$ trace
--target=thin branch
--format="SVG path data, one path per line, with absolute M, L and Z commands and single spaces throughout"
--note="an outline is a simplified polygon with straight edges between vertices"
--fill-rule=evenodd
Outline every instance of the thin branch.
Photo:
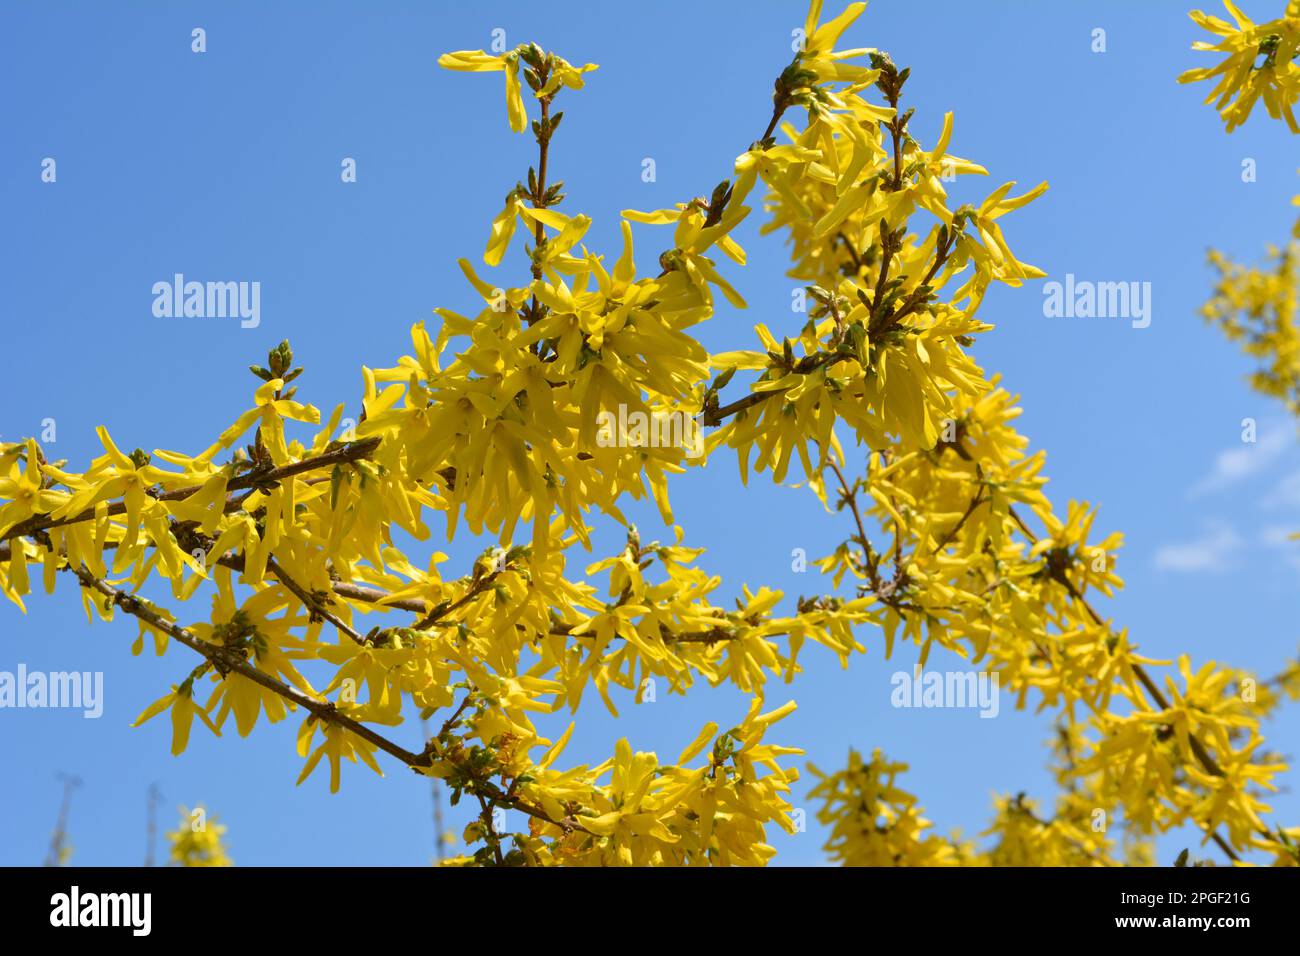
M 490 589 L 498 575 L 500 571 L 494 571 L 473 579 L 469 588 L 460 598 L 444 607 L 442 604 L 436 606 L 411 627 L 416 630 L 423 630 L 436 626 L 449 615 L 467 604 Z
M 859 270 L 863 268 L 864 264 L 855 246 L 843 232 L 840 231 L 836 233 L 836 238 L 842 242 L 846 250 L 855 269 Z
M 502 865 L 504 861 L 500 846 L 500 836 L 496 833 L 492 817 L 493 817 L 492 804 L 481 794 L 475 793 L 481 808 L 480 817 L 483 823 L 486 835 L 486 842 L 493 850 L 495 861 L 498 866 Z
M 864 551 L 864 561 L 866 570 L 874 588 L 879 591 L 881 584 L 879 579 L 877 562 L 872 560 L 872 550 L 866 533 L 863 519 L 858 506 L 856 490 L 851 490 L 846 478 L 834 461 L 828 458 L 827 463 L 839 480 L 843 499 L 850 507 L 858 532 L 858 539 Z
M 949 532 L 942 538 L 931 552 L 932 556 L 939 554 L 955 537 L 965 523 L 984 500 L 982 492 L 977 494 L 959 520 Z
M 1225 772 L 1197 735 L 1189 732 L 1188 737 L 1189 746 L 1197 760 L 1210 776 L 1225 777 Z M 1160 710 L 1170 710 L 1169 702 L 1141 663 L 1133 662 L 1132 669 L 1134 674 Z M 1096 625 L 1110 631 L 1109 625 L 1091 605 L 1072 581 L 1063 576 L 1055 579 L 1063 585 L 1072 598 L 1079 602 Z M 1238 856 L 1219 835 L 1216 829 L 1208 832 L 1212 840 L 1235 862 L 1239 860 Z M 1011 507 L 1010 514 L 1025 535 L 1033 542 L 1038 539 L 1015 509 Z M 1274 836 L 1266 829 L 1257 827 L 1255 831 L 1271 840 Z
M 72 794 L 82 783 L 80 777 L 60 774 L 64 785 L 63 794 L 55 826 L 44 866 L 55 867 L 64 865 L 64 852 L 67 848 L 67 830 Z
M 366 639 L 347 623 L 329 610 L 323 601 L 297 583 L 273 557 L 267 557 L 267 567 L 277 579 L 305 605 L 313 616 L 325 620 L 358 645 L 366 645 Z
M 317 700 L 261 671 L 232 649 L 205 642 L 187 629 L 163 617 L 148 604 L 135 596 L 112 586 L 82 566 L 65 565 L 62 570 L 72 571 L 85 587 L 103 595 L 110 603 L 178 641 L 201 655 L 222 673 L 234 672 L 281 696 L 292 704 L 302 707 L 316 718 L 347 730 L 418 772 L 422 772 L 433 765 L 435 756 L 457 767 L 448 757 L 430 752 L 418 754 L 406 749 L 338 710 L 333 702 Z M 568 830 L 587 831 L 571 818 L 556 821 L 518 796 L 508 795 L 489 782 L 475 780 L 476 792 L 528 815 Z
M 263 488 L 275 482 L 317 469 L 367 458 L 378 446 L 381 439 L 377 436 L 360 441 L 346 443 L 334 449 L 299 461 L 268 469 L 258 469 L 231 478 L 226 487 L 227 493 L 238 490 Z M 57 519 L 44 515 L 35 515 L 0 532 L 0 542 L 96 518 L 96 507 L 90 507 L 75 515 Z M 193 485 L 149 495 L 156 501 L 184 500 L 202 490 L 202 485 Z M 125 514 L 128 510 L 125 500 L 118 500 L 108 504 L 107 515 L 114 516 Z

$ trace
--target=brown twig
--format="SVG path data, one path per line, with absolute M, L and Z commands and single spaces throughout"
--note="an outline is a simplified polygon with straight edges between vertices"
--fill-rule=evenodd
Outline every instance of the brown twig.
M 1225 777 L 1225 772 L 1197 735 L 1189 732 L 1188 741 L 1193 754 L 1210 776 Z M 1140 662 L 1132 662 L 1132 672 L 1161 711 L 1170 710 L 1170 703 Z M 1096 625 L 1110 631 L 1109 625 L 1091 605 L 1072 581 L 1062 576 L 1052 578 L 1063 585 L 1070 596 L 1080 604 Z M 1211 839 L 1235 862 L 1239 861 L 1239 857 L 1219 834 L 1217 830 L 1207 831 Z M 1038 539 L 1015 509 L 1011 507 L 1010 512 L 1013 519 L 1030 541 L 1034 542 Z M 1257 827 L 1257 833 L 1273 840 L 1273 835 L 1265 829 Z
M 367 458 L 378 446 L 381 439 L 377 436 L 365 440 L 346 443 L 334 449 L 291 463 L 268 469 L 256 469 L 231 478 L 226 487 L 227 493 L 245 489 L 260 489 L 278 481 L 310 471 Z M 35 515 L 0 532 L 0 542 L 96 518 L 96 507 L 90 507 L 75 515 L 57 519 L 44 515 Z M 203 485 L 193 485 L 149 495 L 156 501 L 173 501 L 186 499 L 202 490 Z M 108 504 L 107 515 L 114 516 L 125 514 L 128 509 L 125 500 L 118 500 Z
M 366 645 L 366 639 L 352 627 L 328 609 L 324 601 L 298 584 L 273 557 L 267 557 L 267 567 L 284 586 L 300 600 L 313 616 L 325 620 L 357 644 Z
M 112 586 L 82 566 L 65 565 L 62 570 L 72 571 L 86 588 L 102 594 L 110 603 L 200 654 L 222 673 L 235 673 L 282 697 L 293 705 L 300 706 L 319 720 L 333 724 L 354 734 L 418 772 L 422 772 L 432 766 L 434 755 L 429 752 L 418 754 L 404 748 L 337 709 L 333 702 L 314 698 L 260 670 L 231 648 L 206 642 L 187 629 L 165 618 L 139 598 Z M 544 812 L 515 795 L 508 795 L 489 782 L 477 781 L 476 785 L 484 796 L 531 816 L 568 830 L 584 830 L 573 820 L 555 821 Z M 451 762 L 446 756 L 438 755 L 440 759 Z

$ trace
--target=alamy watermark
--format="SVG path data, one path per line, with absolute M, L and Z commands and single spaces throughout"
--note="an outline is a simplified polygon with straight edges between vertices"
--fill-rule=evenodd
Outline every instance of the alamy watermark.
M 704 441 L 702 429 L 695 417 L 684 412 L 645 412 L 637 410 L 629 411 L 625 404 L 619 404 L 617 412 L 605 411 L 598 412 L 596 442 L 598 447 L 665 448 L 682 448 L 688 458 L 696 458 L 704 454 Z
M 969 671 L 925 671 L 918 665 L 912 674 L 899 670 L 891 676 L 891 705 L 896 708 L 979 708 L 981 718 L 995 718 L 999 712 L 999 677 L 996 673 Z
M 56 893 L 51 898 L 50 925 L 54 927 L 119 927 L 130 928 L 134 936 L 148 936 L 151 931 L 151 892 L 82 893 L 78 885 L 72 885 L 68 893 Z
M 260 281 L 186 281 L 182 273 L 176 273 L 171 282 L 163 281 L 155 282 L 152 287 L 154 298 L 152 309 L 153 315 L 160 318 L 240 318 L 241 328 L 257 328 L 260 324 Z
M 1131 319 L 1132 328 L 1147 328 L 1151 323 L 1152 283 L 1148 281 L 1104 281 L 1076 280 L 1074 273 L 1066 273 L 1065 282 L 1049 281 L 1043 287 L 1043 313 L 1045 317 L 1118 318 Z
M 28 672 L 26 665 L 19 663 L 16 673 L 0 670 L 0 708 L 52 708 L 81 709 L 86 719 L 97 719 L 103 714 L 103 672 Z

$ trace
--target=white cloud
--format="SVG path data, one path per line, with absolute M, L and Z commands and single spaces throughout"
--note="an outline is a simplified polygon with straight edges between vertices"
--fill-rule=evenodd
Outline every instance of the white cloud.
M 1185 543 L 1165 545 L 1157 550 L 1154 560 L 1156 567 L 1162 570 L 1181 572 L 1224 571 L 1227 567 L 1226 559 L 1242 547 L 1242 540 L 1231 527 L 1221 525 L 1210 529 L 1199 538 Z
M 1281 552 L 1281 559 L 1295 569 L 1300 571 L 1300 542 L 1291 538 L 1300 528 L 1277 525 L 1270 525 L 1262 529 L 1260 538 L 1264 546 Z
M 1300 471 L 1293 471 L 1283 477 L 1267 495 L 1260 499 L 1260 507 L 1271 508 L 1295 508 L 1300 507 Z
M 1198 481 L 1189 492 L 1189 497 L 1195 497 L 1228 487 L 1260 471 L 1280 456 L 1291 444 L 1290 426 L 1271 426 L 1258 429 L 1258 440 L 1253 443 L 1243 443 L 1239 446 L 1222 451 L 1216 458 L 1211 472 Z
M 1282 548 L 1287 547 L 1297 547 L 1297 542 L 1290 539 L 1298 529 L 1274 525 L 1263 528 L 1261 532 L 1261 540 L 1266 546 Z

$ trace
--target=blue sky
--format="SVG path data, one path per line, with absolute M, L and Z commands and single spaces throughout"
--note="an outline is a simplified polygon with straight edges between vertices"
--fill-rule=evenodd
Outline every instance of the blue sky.
M 360 366 L 385 367 L 409 349 L 408 328 L 440 306 L 467 312 L 473 297 L 454 261 L 481 256 L 489 220 L 534 156 L 530 139 L 508 133 L 500 78 L 449 73 L 434 66 L 440 52 L 487 47 L 495 29 L 600 67 L 580 94 L 564 94 L 551 171 L 568 184 L 566 209 L 593 215 L 589 246 L 617 251 L 618 209 L 654 209 L 709 191 L 768 120 L 771 88 L 806 9 L 796 2 L 592 5 L 557 3 L 5 4 L 0 17 L 0 190 L 6 398 L 0 405 L 0 437 L 9 441 L 57 421 L 55 456 L 81 467 L 98 451 L 93 428 L 105 423 L 121 447 L 201 449 L 247 405 L 255 381 L 243 370 L 286 336 L 307 369 L 299 396 L 326 409 L 360 395 Z M 994 289 L 980 315 L 998 327 L 978 341 L 975 356 L 1023 399 L 1022 431 L 1047 452 L 1053 502 L 1084 498 L 1100 505 L 1099 528 L 1126 533 L 1118 568 L 1129 586 L 1106 610 L 1153 657 L 1187 652 L 1272 674 L 1295 649 L 1300 552 L 1283 534 L 1300 526 L 1300 453 L 1291 421 L 1243 382 L 1250 365 L 1196 315 L 1211 282 L 1203 257 L 1209 245 L 1249 260 L 1289 234 L 1295 142 L 1261 115 L 1229 137 L 1197 88 L 1179 87 L 1174 78 L 1199 60 L 1186 2 L 875 2 L 845 38 L 846 45 L 879 46 L 913 71 L 907 90 L 916 135 L 932 143 L 947 110 L 957 115 L 952 151 L 987 166 L 992 176 L 957 191 L 974 199 L 1007 180 L 1052 184 L 1046 196 L 1004 221 L 1012 249 L 1056 278 L 1151 282 L 1153 322 L 1141 330 L 1120 319 L 1044 318 L 1042 288 Z M 145 790 L 155 781 L 164 795 L 162 823 L 172 826 L 177 805 L 203 802 L 230 827 L 229 848 L 238 864 L 425 864 L 434 856 L 428 785 L 388 760 L 385 779 L 348 767 L 341 794 L 329 796 L 323 772 L 295 789 L 294 718 L 244 739 L 195 733 L 187 754 L 172 759 L 165 719 L 131 730 L 131 720 L 194 664 L 188 650 L 132 659 L 130 622 L 87 627 L 73 588 L 63 581 L 55 595 L 0 609 L 0 670 L 103 670 L 106 713 L 95 721 L 61 710 L 0 712 L 0 864 L 40 863 L 54 822 L 63 771 L 81 776 L 70 823 L 77 864 L 135 864 L 143 858 Z M 913 664 L 908 649 L 886 662 L 878 633 L 863 633 L 869 652 L 842 671 L 828 652 L 806 650 L 806 674 L 768 696 L 801 704 L 779 731 L 824 769 L 841 765 L 850 746 L 911 762 L 906 781 L 940 831 L 985 827 L 994 791 L 1049 796 L 1045 718 L 1003 709 L 991 722 L 969 710 L 899 711 L 889 706 L 890 674 Z M 817 582 L 790 570 L 792 548 L 825 554 L 845 531 L 807 492 L 756 481 L 742 495 L 733 459 L 724 457 L 674 486 L 676 516 L 731 594 L 746 583 L 810 594 Z M 735 721 L 744 711 L 739 694 L 697 687 L 688 695 L 625 708 L 616 722 L 589 699 L 565 760 L 601 761 L 620 735 L 671 760 L 706 720 Z M 727 273 L 751 304 L 746 313 L 723 310 L 701 335 L 712 350 L 750 347 L 754 322 L 793 329 L 784 248 L 750 221 L 741 228 L 751 264 Z M 179 272 L 196 279 L 260 281 L 261 324 L 153 317 L 151 286 Z M 783 863 L 819 863 L 824 836 L 814 822 L 806 834 L 773 837 Z M 1265 728 L 1278 749 L 1293 751 L 1300 722 L 1293 708 Z M 1300 821 L 1300 798 L 1288 790 L 1274 799 L 1280 821 Z M 638 512 L 644 538 L 671 536 L 651 512 Z M 1281 0 L 1244 4 L 1259 20 L 1278 15 Z M 1242 445 L 1241 420 L 1258 420 L 1259 442 Z M 1176 834 L 1161 842 L 1165 863 L 1189 840 Z M 206 29 L 207 53 L 190 52 L 192 28 Z M 344 157 L 357 160 L 358 182 L 339 181 Z M 57 183 L 40 182 L 43 158 L 57 160 Z M 1106 30 L 1106 53 L 1091 52 L 1093 29 Z M 656 182 L 641 181 L 644 158 L 656 160 Z M 1241 181 L 1244 159 L 1256 160 L 1257 181 Z M 394 732 L 416 747 L 417 723 Z M 477 549 L 457 543 L 453 563 Z

